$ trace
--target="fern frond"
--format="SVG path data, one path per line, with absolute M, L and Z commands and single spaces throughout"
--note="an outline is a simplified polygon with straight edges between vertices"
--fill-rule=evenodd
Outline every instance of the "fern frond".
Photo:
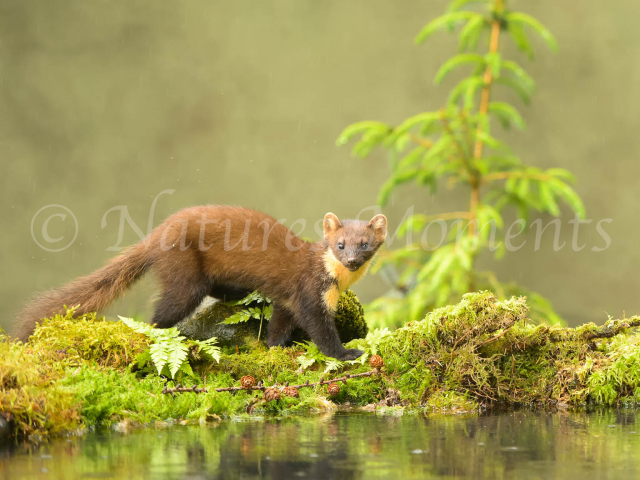
M 324 373 L 328 373 L 332 371 L 338 370 L 340 368 L 344 365 L 344 362 L 331 358 L 327 358 L 326 362 L 325 363 L 325 368 Z
M 165 344 L 167 349 L 169 352 L 167 359 L 167 363 L 172 377 L 175 377 L 176 374 L 181 368 L 185 362 L 188 364 L 187 360 L 188 350 L 187 346 L 181 342 L 172 342 Z
M 149 351 L 150 355 L 159 375 L 160 375 L 163 369 L 167 364 L 171 351 L 167 344 L 163 342 L 158 342 L 151 345 Z
M 217 337 L 213 337 L 203 341 L 193 341 L 201 350 L 203 352 L 219 363 L 221 355 L 221 351 L 218 346 L 214 345 L 217 341 Z

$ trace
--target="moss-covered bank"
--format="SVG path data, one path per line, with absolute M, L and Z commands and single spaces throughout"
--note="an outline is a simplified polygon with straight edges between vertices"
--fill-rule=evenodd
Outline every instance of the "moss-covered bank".
M 120 322 L 109 322 L 90 314 L 74 320 L 69 314 L 44 321 L 27 344 L 0 341 L 0 415 L 10 423 L 14 438 L 33 438 L 73 430 L 83 426 L 142 424 L 158 421 L 208 421 L 231 416 L 326 410 L 342 404 L 373 409 L 403 408 L 411 412 L 439 411 L 452 412 L 473 411 L 498 403 L 535 405 L 634 404 L 640 401 L 640 337 L 630 328 L 640 324 L 640 317 L 608 321 L 602 328 L 589 324 L 575 329 L 531 324 L 528 320 L 525 298 L 498 301 L 488 291 L 465 295 L 459 304 L 435 310 L 422 321 L 413 322 L 393 332 L 374 330 L 364 339 L 352 340 L 347 346 L 362 348 L 368 353 L 359 361 L 339 365 L 317 356 L 312 347 L 267 348 L 259 342 L 222 355 L 218 364 L 192 358 L 194 375 L 178 378 L 183 385 L 205 387 L 208 393 L 161 394 L 167 379 L 136 370 L 134 359 L 149 346 L 149 340 Z M 298 398 L 282 395 L 279 400 L 266 402 L 261 392 L 215 392 L 214 388 L 238 385 L 241 377 L 249 375 L 270 385 L 301 384 L 370 370 L 368 356 L 378 353 L 386 362 L 381 375 L 348 380 L 337 395 L 329 397 L 326 386 L 300 389 Z

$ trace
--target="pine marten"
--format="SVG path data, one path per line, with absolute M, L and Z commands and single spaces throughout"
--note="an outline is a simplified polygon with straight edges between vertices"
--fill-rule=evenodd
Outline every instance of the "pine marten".
M 227 301 L 242 298 L 255 289 L 273 300 L 273 314 L 268 326 L 266 344 L 271 347 L 288 345 L 295 327 L 302 328 L 325 355 L 344 360 L 357 359 L 363 352 L 356 349 L 346 350 L 341 343 L 333 319 L 339 295 L 366 273 L 373 257 L 385 240 L 387 225 L 386 216 L 378 214 L 371 221 L 341 220 L 332 213 L 327 213 L 323 222 L 324 240 L 313 243 L 302 240 L 272 217 L 254 210 L 229 206 L 199 206 L 182 210 L 171 216 L 142 241 L 130 247 L 99 270 L 39 296 L 23 310 L 18 319 L 17 337 L 26 342 L 39 320 L 62 311 L 64 306 L 79 306 L 75 314 L 102 310 L 151 268 L 157 275 L 162 291 L 151 322 L 160 328 L 169 328 L 192 313 L 207 295 Z

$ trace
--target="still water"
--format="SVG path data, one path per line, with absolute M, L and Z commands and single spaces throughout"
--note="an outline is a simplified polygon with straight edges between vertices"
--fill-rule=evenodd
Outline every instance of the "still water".
M 0 452 L 0 479 L 38 478 L 73 479 L 77 478 L 168 479 L 250 479 L 254 478 L 361 479 L 485 478 L 498 479 L 623 479 L 640 478 L 640 410 L 608 410 L 587 413 L 512 412 L 474 417 L 432 416 L 381 416 L 373 414 L 339 414 L 323 417 L 302 417 L 243 421 L 226 421 L 206 426 L 174 426 L 167 428 L 148 428 L 127 434 L 110 431 L 90 433 L 82 437 L 60 439 L 43 446 L 3 448 Z

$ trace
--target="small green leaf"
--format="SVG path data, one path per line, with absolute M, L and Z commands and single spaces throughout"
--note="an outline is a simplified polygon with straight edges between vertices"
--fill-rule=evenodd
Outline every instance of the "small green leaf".
M 449 150 L 453 148 L 453 139 L 448 135 L 441 136 L 425 154 L 422 159 L 422 166 L 432 165 L 432 160 L 439 160 L 449 152 Z
M 504 222 L 502 217 L 498 210 L 494 208 L 490 205 L 481 203 L 478 207 L 478 212 L 479 228 L 481 228 L 487 223 L 493 221 L 498 228 L 503 228 Z
M 388 127 L 384 128 L 380 127 L 371 128 L 363 133 L 361 139 L 354 147 L 352 151 L 353 155 L 363 158 L 369 154 L 374 147 L 384 142 L 387 137 L 391 134 L 392 130 Z
M 510 176 L 505 183 L 505 190 L 510 193 L 515 193 L 518 182 L 518 178 L 514 176 Z
M 452 107 L 457 105 L 461 97 L 472 88 L 472 95 L 476 89 L 484 84 L 483 78 L 480 76 L 474 76 L 466 78 L 461 81 L 454 87 L 449 96 L 448 101 L 448 106 Z
M 446 75 L 458 67 L 467 64 L 479 64 L 484 65 L 485 59 L 482 55 L 471 53 L 462 53 L 453 57 L 443 64 L 436 74 L 434 81 L 437 84 L 441 82 Z
M 503 155 L 501 156 L 490 156 L 484 157 L 487 162 L 491 165 L 493 171 L 501 172 L 503 169 L 507 169 L 519 166 L 521 165 L 520 159 L 514 155 Z
M 507 126 L 514 125 L 520 129 L 524 129 L 525 124 L 521 116 L 515 108 L 508 104 L 504 102 L 491 102 L 488 109 L 489 112 L 495 114 L 503 123 L 503 125 Z
M 308 368 L 314 363 L 315 363 L 315 359 L 311 358 L 306 357 L 308 356 L 303 355 L 299 355 L 296 359 L 300 364 L 302 369 L 304 370 Z
M 251 312 L 247 310 L 243 310 L 229 317 L 220 323 L 227 324 L 236 324 L 246 322 L 251 318 Z
M 394 176 L 392 176 L 384 183 L 380 189 L 377 200 L 378 203 L 382 206 L 386 205 L 390 196 L 396 185 Z
M 472 258 L 469 252 L 461 248 L 456 251 L 456 255 L 458 259 L 459 264 L 462 270 L 468 271 L 472 271 Z
M 481 141 L 495 150 L 500 150 L 509 148 L 505 144 L 499 141 L 484 131 L 477 131 L 476 134 L 476 139 Z
M 556 177 L 561 178 L 572 183 L 575 182 L 575 177 L 572 173 L 565 169 L 561 168 L 550 168 L 545 171 L 546 174 Z
M 239 305 L 248 305 L 252 303 L 261 303 L 270 302 L 270 299 L 264 296 L 258 291 L 253 291 L 242 299 L 235 302 L 234 304 Z
M 484 60 L 485 64 L 491 67 L 491 71 L 494 77 L 500 77 L 501 63 L 502 63 L 501 56 L 498 52 L 492 52 L 494 53 L 489 53 L 485 55 Z
M 519 12 L 508 13 L 507 18 L 509 25 L 516 24 L 526 25 L 534 30 L 543 38 L 553 52 L 558 51 L 558 46 L 555 38 L 552 33 L 537 20 L 529 15 Z
M 328 373 L 332 371 L 338 370 L 340 368 L 344 365 L 344 362 L 338 360 L 333 358 L 327 358 L 325 365 L 324 373 Z
M 221 351 L 218 346 L 214 345 L 217 341 L 217 337 L 212 337 L 208 339 L 203 341 L 193 341 L 198 345 L 202 352 L 209 356 L 217 362 L 219 363 L 221 355 Z
M 418 125 L 421 125 L 421 129 L 423 129 L 427 126 L 439 120 L 439 112 L 425 112 L 408 118 L 400 125 L 393 130 L 393 135 L 399 135 L 404 133 L 408 131 L 412 128 Z
M 460 51 L 471 50 L 475 50 L 477 46 L 479 37 L 484 28 L 488 25 L 484 17 L 480 16 L 477 16 L 468 21 L 466 25 L 461 30 L 459 36 L 459 47 Z
M 464 104 L 466 110 L 469 111 L 473 109 L 474 101 L 476 94 L 477 88 L 484 88 L 484 81 L 482 77 L 479 76 L 475 77 L 471 77 L 475 80 L 468 83 L 467 87 L 465 91 Z
M 429 286 L 430 290 L 435 291 L 442 287 L 446 277 L 450 275 L 452 269 L 456 266 L 458 258 L 455 254 L 453 248 L 450 253 L 443 258 L 441 262 L 439 262 L 438 267 L 433 274 L 430 279 Z
M 421 158 L 425 151 L 425 147 L 420 146 L 413 149 L 399 161 L 396 168 L 399 170 L 403 170 L 408 168 L 417 166 Z
M 466 11 L 457 12 L 446 14 L 436 18 L 424 27 L 423 28 L 416 37 L 415 42 L 417 44 L 421 43 L 435 33 L 446 28 L 452 29 L 456 25 L 464 22 L 470 19 L 480 15 L 477 13 Z
M 520 82 L 525 90 L 531 93 L 535 91 L 535 83 L 531 76 L 521 67 L 513 61 L 503 61 L 502 66 L 503 69 L 510 72 L 514 75 L 516 80 Z
M 523 28 L 517 23 L 508 23 L 508 31 L 515 43 L 519 50 L 525 53 L 532 60 L 534 56 L 534 53 L 530 43 L 525 33 Z
M 191 377 L 196 377 L 189 362 L 185 361 L 181 366 L 179 370 L 181 372 Z
M 338 138 L 336 142 L 338 146 L 346 144 L 354 135 L 358 134 L 371 129 L 372 128 L 389 128 L 387 125 L 381 122 L 371 121 L 361 121 L 353 124 L 344 129 Z
M 514 79 L 505 77 L 501 77 L 494 79 L 494 82 L 504 85 L 510 88 L 516 92 L 520 97 L 524 104 L 529 105 L 530 101 L 529 93 L 521 83 Z
M 560 215 L 560 211 L 554 196 L 551 192 L 550 188 L 546 182 L 539 182 L 538 186 L 541 202 L 545 210 L 546 211 L 557 217 Z
M 529 191 L 529 187 L 530 183 L 529 178 L 525 177 L 525 178 L 520 179 L 517 189 L 517 195 L 523 200 L 527 198 Z
M 417 280 L 421 282 L 432 276 L 436 272 L 440 266 L 440 263 L 446 259 L 450 255 L 454 247 L 453 243 L 448 245 L 445 245 L 437 249 L 430 258 L 428 262 L 424 265 L 417 276 Z
M 555 193 L 563 198 L 569 205 L 575 213 L 577 213 L 580 218 L 585 218 L 585 209 L 582 201 L 578 194 L 567 184 L 556 178 L 554 178 L 547 183 Z

